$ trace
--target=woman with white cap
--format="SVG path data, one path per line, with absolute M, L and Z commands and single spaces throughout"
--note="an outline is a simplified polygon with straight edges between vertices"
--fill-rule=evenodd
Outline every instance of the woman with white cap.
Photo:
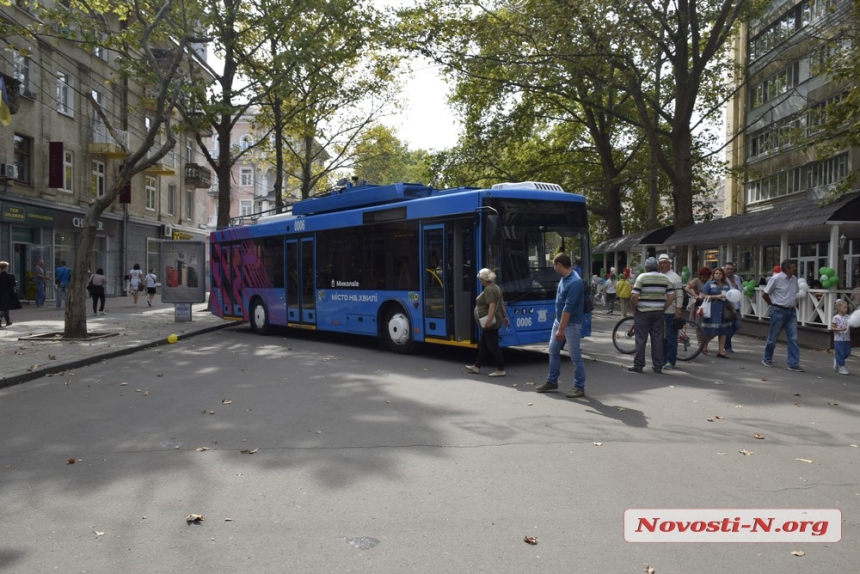
M 481 330 L 478 348 L 479 350 L 477 360 L 471 365 L 465 365 L 468 371 L 475 374 L 480 374 L 481 365 L 492 357 L 496 360 L 496 371 L 490 373 L 489 377 L 501 377 L 506 375 L 504 367 L 503 356 L 499 344 L 499 330 L 503 322 L 507 329 L 510 324 L 504 304 L 502 290 L 495 282 L 496 276 L 490 269 L 485 268 L 480 270 L 477 277 L 483 286 L 483 290 L 476 300 L 475 316 Z

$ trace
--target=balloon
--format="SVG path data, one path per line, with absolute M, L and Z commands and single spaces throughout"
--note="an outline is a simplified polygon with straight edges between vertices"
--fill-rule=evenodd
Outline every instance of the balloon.
M 781 267 L 778 265 L 773 267 L 773 273 L 780 273 L 781 271 Z
M 178 336 L 175 334 L 170 334 L 167 338 L 168 343 L 173 344 L 177 342 L 178 340 Z
M 689 273 L 690 271 L 690 270 L 689 266 L 685 266 L 687 265 L 683 266 L 682 271 L 685 272 Z
M 798 289 L 798 292 L 800 295 L 805 297 L 807 295 L 808 289 L 807 287 L 802 287 Z
M 830 275 L 829 276 L 829 280 L 833 286 L 838 286 L 839 282 L 839 277 L 834 273 Z
M 644 268 L 641 266 L 640 265 L 637 269 L 638 274 L 639 273 L 643 273 L 644 272 Z
M 808 284 L 805 278 L 798 278 L 798 286 L 808 285 Z
M 726 298 L 731 302 L 737 302 L 741 301 L 742 297 L 741 292 L 736 289 L 730 289 L 726 294 Z
M 832 268 L 828 267 L 827 269 L 826 267 L 826 274 L 831 278 L 836 275 L 836 272 L 834 268 Z
M 823 283 L 828 281 L 829 279 L 829 278 L 826 274 L 822 274 L 819 278 L 823 285 Z
M 819 275 L 826 275 L 828 271 L 828 268 L 823 266 L 819 268 Z
M 851 313 L 849 317 L 848 323 L 851 328 L 860 328 L 860 308 Z

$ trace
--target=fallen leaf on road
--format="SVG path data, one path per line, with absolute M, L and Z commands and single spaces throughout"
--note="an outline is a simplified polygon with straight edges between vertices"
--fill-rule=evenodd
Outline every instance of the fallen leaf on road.
M 656 572 L 656 570 L 652 567 L 650 565 L 645 567 L 644 572 L 646 572 L 646 574 L 655 574 Z
M 759 439 L 760 440 L 765 438 L 764 436 L 759 433 L 755 433 L 752 435 L 755 439 Z
M 204 516 L 200 514 L 191 514 L 187 515 L 186 520 L 189 523 L 199 523 L 205 520 Z
M 802 462 L 811 464 L 812 462 L 813 464 L 813 460 L 800 458 L 796 458 L 796 460 Z
M 839 403 L 833 402 L 828 402 L 827 405 L 832 406 L 838 406 Z
M 50 355 L 49 353 L 48 358 L 51 360 L 56 360 L 56 356 L 54 355 Z
M 155 376 L 159 377 L 163 377 L 163 373 L 159 373 Z
M 595 446 L 599 446 L 597 447 L 603 446 L 603 443 L 601 442 L 594 442 L 593 445 Z
M 134 391 L 136 392 L 143 392 L 142 389 L 139 388 Z
M 200 447 L 196 449 L 196 452 L 202 452 L 210 450 L 209 447 Z
M 524 542 L 525 542 L 531 545 L 537 545 L 537 538 L 533 536 L 529 536 L 527 535 L 525 536 L 524 537 Z
M 794 396 L 799 397 L 802 395 L 799 393 L 795 393 Z
M 714 422 L 715 419 L 713 418 L 707 418 L 707 421 L 710 422 Z
M 626 411 L 626 408 L 622 407 L 617 407 L 617 410 L 620 411 Z
M 34 371 L 39 368 L 39 366 L 38 364 L 34 364 L 29 367 L 28 371 Z
M 743 450 L 738 451 L 745 456 L 750 456 L 754 454 L 754 452 L 743 449 Z
M 529 402 L 528 404 L 527 402 L 527 406 L 533 406 L 534 403 Z
M 227 405 L 232 404 L 232 400 L 228 399 L 222 399 L 221 402 L 221 404 Z
M 149 391 L 144 391 L 142 394 L 142 396 L 149 396 Z
M 856 444 L 850 444 L 849 446 L 854 448 L 858 448 L 858 445 Z
M 217 411 L 212 410 L 208 411 L 208 413 L 209 415 L 213 415 L 217 413 L 215 412 Z
M 223 520 L 226 522 L 231 522 L 234 520 L 231 518 L 227 517 Z
M 67 460 L 67 464 L 72 465 L 70 464 L 74 464 L 78 461 L 74 458 L 68 458 Z
M 794 556 L 801 557 L 805 555 L 805 552 L 800 550 L 796 550 L 791 552 L 791 554 Z
M 734 408 L 741 409 L 744 407 L 742 405 L 736 405 L 736 407 Z
M 259 448 L 256 448 L 252 449 L 244 449 L 240 451 L 241 453 L 248 454 L 254 454 L 258 452 Z
M 94 530 L 93 529 L 93 533 L 98 537 L 105 535 L 103 534 L 105 533 L 100 531 Z
M 121 382 L 120 385 L 121 386 L 126 386 L 130 383 L 125 382 Z
M 794 406 L 798 407 L 802 407 L 801 406 L 797 401 L 796 403 L 795 401 Z

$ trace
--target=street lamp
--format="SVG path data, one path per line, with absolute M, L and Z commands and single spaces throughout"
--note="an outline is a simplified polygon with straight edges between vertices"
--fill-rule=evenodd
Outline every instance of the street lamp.
M 844 233 L 840 235 L 839 240 L 839 244 L 840 250 L 844 250 L 845 245 L 847 240 L 847 238 L 844 234 Z

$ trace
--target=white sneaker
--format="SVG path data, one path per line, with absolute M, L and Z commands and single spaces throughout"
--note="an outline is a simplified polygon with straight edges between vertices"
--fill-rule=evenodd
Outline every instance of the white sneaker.
M 480 374 L 480 369 L 481 368 L 470 365 L 466 365 L 465 368 L 470 372 L 474 374 Z
M 837 371 L 838 369 L 836 362 L 836 361 L 834 358 L 833 365 L 833 370 Z
M 494 377 L 502 377 L 506 376 L 506 372 L 502 370 L 499 370 L 492 372 L 487 376 Z
M 838 373 L 841 375 L 850 375 L 849 370 L 848 372 L 847 367 L 843 366 L 838 369 Z

